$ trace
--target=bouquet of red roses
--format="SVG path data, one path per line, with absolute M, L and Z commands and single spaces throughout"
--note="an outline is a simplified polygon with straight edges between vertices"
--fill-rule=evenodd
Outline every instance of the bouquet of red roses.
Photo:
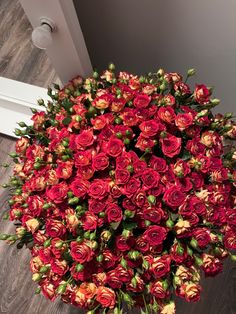
M 141 307 L 143 313 L 153 313 L 170 314 L 175 313 L 174 294 L 189 301 L 199 301 L 201 288 L 199 284 L 201 270 L 208 276 L 214 276 L 222 271 L 223 261 L 228 255 L 235 260 L 232 250 L 236 249 L 236 211 L 235 202 L 236 154 L 231 140 L 236 139 L 236 125 L 230 113 L 214 115 L 211 110 L 220 100 L 211 98 L 212 88 L 197 84 L 192 92 L 186 80 L 195 73 L 194 69 L 189 69 L 185 82 L 178 73 L 166 73 L 162 70 L 140 77 L 124 72 L 116 73 L 112 63 L 101 76 L 96 72 L 88 79 L 76 78 L 63 88 L 47 89 L 51 99 L 46 105 L 42 99 L 37 102 L 45 109 L 40 112 L 33 109 L 33 125 L 27 125 L 23 122 L 18 123 L 22 129 L 16 129 L 14 133 L 20 137 L 16 144 L 16 151 L 10 154 L 15 164 L 14 173 L 6 187 L 11 189 L 9 218 L 17 222 L 16 235 L 1 234 L 1 238 L 11 244 L 17 242 L 18 249 L 26 245 L 30 248 L 32 257 L 30 263 L 33 279 L 39 286 L 35 293 L 42 293 L 51 300 L 60 297 L 63 301 L 88 310 L 88 313 L 122 313 L 122 304 L 126 303 L 130 307 Z

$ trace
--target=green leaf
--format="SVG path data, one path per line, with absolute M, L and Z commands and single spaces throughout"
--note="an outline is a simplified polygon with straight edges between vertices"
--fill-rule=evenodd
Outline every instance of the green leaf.
M 110 224 L 113 230 L 115 230 L 119 227 L 120 223 L 121 222 L 114 222 Z
M 137 227 L 137 223 L 133 222 L 129 222 L 125 221 L 123 223 L 123 228 L 127 230 L 131 230 Z
M 68 125 L 69 125 L 72 120 L 71 117 L 67 117 L 62 120 L 63 125 L 67 126 Z

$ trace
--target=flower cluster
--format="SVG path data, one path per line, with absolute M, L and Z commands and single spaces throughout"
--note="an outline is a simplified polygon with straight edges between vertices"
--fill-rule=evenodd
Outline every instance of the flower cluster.
M 211 109 L 219 103 L 219 99 L 211 99 L 212 88 L 197 84 L 192 92 L 186 80 L 194 74 L 194 69 L 189 69 L 185 82 L 178 73 L 166 73 L 162 70 L 139 77 L 122 71 L 116 75 L 112 64 L 101 76 L 96 72 L 88 80 L 77 77 L 62 89 L 55 85 L 55 90 L 49 88 L 48 92 L 52 100 L 46 104 L 41 99 L 37 102 L 45 109 L 40 112 L 33 109 L 33 125 L 28 126 L 23 122 L 18 123 L 22 129 L 16 129 L 15 133 L 20 136 L 16 144 L 16 151 L 10 154 L 15 162 L 14 173 L 6 187 L 13 187 L 10 201 L 9 219 L 19 222 L 15 235 L 2 234 L 0 238 L 10 243 L 18 242 L 17 247 L 29 246 L 32 254 L 30 265 L 34 281 L 40 285 L 36 292 L 41 292 L 52 301 L 59 295 L 63 301 L 88 310 L 88 313 L 98 313 L 101 309 L 105 313 L 121 313 L 121 303 L 125 302 L 131 307 L 141 307 L 147 313 L 175 314 L 175 306 L 172 299 L 174 294 L 188 301 L 199 301 L 201 289 L 199 282 L 201 269 L 207 276 L 214 276 L 222 271 L 223 259 L 230 255 L 235 260 L 232 250 L 236 249 L 235 165 L 236 154 L 231 140 L 236 139 L 236 125 L 232 119 L 232 114 L 213 114 Z

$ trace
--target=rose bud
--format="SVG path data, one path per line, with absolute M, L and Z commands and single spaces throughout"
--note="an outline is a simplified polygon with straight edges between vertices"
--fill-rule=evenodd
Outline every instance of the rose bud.
M 32 280 L 35 282 L 40 281 L 42 278 L 42 274 L 36 273 L 34 273 L 32 277 Z
M 104 230 L 101 234 L 100 236 L 102 240 L 102 241 L 107 242 L 108 242 L 111 237 L 111 232 L 107 230 Z
M 31 233 L 35 233 L 39 228 L 39 221 L 37 219 L 33 218 L 30 219 L 25 222 L 27 230 L 31 232 Z

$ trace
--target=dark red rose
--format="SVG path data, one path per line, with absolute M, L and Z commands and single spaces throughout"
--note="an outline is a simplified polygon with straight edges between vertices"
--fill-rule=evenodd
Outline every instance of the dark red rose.
M 124 194 L 128 197 L 131 198 L 137 191 L 140 187 L 141 184 L 139 179 L 133 178 L 132 177 L 124 187 L 122 190 L 123 194 Z
M 88 191 L 89 185 L 89 181 L 80 178 L 76 178 L 70 185 L 70 188 L 75 196 L 81 198 L 83 198 L 86 194 Z
M 88 192 L 90 196 L 96 199 L 100 200 L 104 198 L 108 194 L 109 190 L 109 185 L 107 181 L 100 179 L 95 179 L 91 184 Z
M 63 223 L 59 220 L 53 219 L 48 219 L 46 223 L 46 232 L 48 235 L 49 236 L 53 238 L 58 237 L 62 237 L 66 232 L 66 228 Z
M 128 170 L 122 169 L 117 169 L 115 172 L 115 176 L 117 186 L 118 185 L 122 184 L 121 185 L 125 184 L 129 181 L 130 177 L 130 172 Z
M 173 208 L 179 207 L 184 201 L 186 196 L 180 189 L 180 188 L 176 186 L 173 186 L 167 189 L 166 190 L 164 194 L 163 199 L 167 205 Z
M 218 273 L 222 272 L 223 268 L 223 264 L 222 263 L 219 259 L 214 256 L 204 253 L 203 253 L 201 257 L 203 262 L 202 266 L 201 267 L 203 270 L 205 274 L 205 276 L 213 277 L 217 275 Z
M 166 171 L 167 167 L 167 164 L 165 159 L 163 158 L 157 157 L 154 155 L 152 155 L 149 162 L 150 162 L 150 167 L 154 169 L 155 171 L 160 172 L 162 173 Z
M 73 264 L 71 268 L 70 269 L 72 277 L 77 281 L 88 281 L 91 277 L 93 271 L 94 271 L 93 265 L 92 263 L 94 262 L 91 262 L 87 263 L 83 263 L 84 265 L 84 269 L 80 271 L 77 271 L 76 269 L 77 263 Z
M 97 214 L 104 211 L 106 207 L 106 203 L 101 201 L 99 201 L 95 199 L 89 199 L 89 211 L 93 212 L 93 213 Z
M 115 255 L 108 249 L 104 249 L 103 252 L 103 258 L 104 256 L 103 265 L 105 269 L 108 269 L 114 267 L 114 266 L 117 262 L 117 261 L 119 258 Z
M 225 233 L 224 238 L 224 244 L 227 249 L 231 250 L 235 250 L 236 248 L 236 231 L 230 230 L 229 230 Z
M 153 274 L 155 278 L 161 278 L 165 276 L 170 272 L 170 269 L 171 259 L 169 255 L 164 255 L 162 256 L 153 258 L 150 269 Z
M 60 182 L 62 183 L 59 183 L 47 188 L 46 193 L 47 197 L 55 203 L 62 203 L 67 197 L 67 193 L 69 189 L 67 184 L 64 182 Z
M 192 236 L 197 242 L 199 247 L 202 248 L 206 247 L 211 241 L 210 232 L 211 231 L 206 228 L 197 228 L 192 231 Z
M 116 138 L 111 138 L 108 143 L 107 145 L 106 152 L 109 155 L 113 157 L 117 157 L 122 153 L 124 146 L 123 142 L 120 140 Z
M 146 236 L 148 241 L 149 241 L 150 245 L 154 245 L 153 246 L 162 244 L 164 240 L 165 240 L 167 235 L 167 231 L 164 227 L 156 226 L 149 226 L 145 232 L 144 231 L 144 236 Z
M 92 249 L 90 247 L 86 242 L 80 243 L 73 241 L 70 245 L 70 253 L 73 259 L 78 262 L 81 263 L 83 263 L 91 261 L 93 259 L 94 253 Z
M 153 282 L 150 287 L 150 293 L 158 299 L 163 299 L 167 298 L 167 297 L 169 293 L 168 293 L 169 291 L 164 288 L 163 282 L 158 280 L 158 281 Z
M 82 216 L 81 220 L 83 229 L 86 230 L 95 230 L 97 227 L 97 223 L 98 221 L 97 216 L 92 213 L 88 212 L 87 212 Z
M 106 209 L 107 218 L 109 223 L 114 222 L 120 222 L 122 220 L 123 216 L 123 214 L 121 208 L 117 205 L 113 203 L 108 203 Z
M 133 196 L 132 201 L 135 205 L 139 207 L 144 207 L 142 206 L 148 205 L 147 197 L 146 193 L 142 190 L 140 190 Z
M 180 153 L 182 141 L 182 139 L 174 136 L 170 134 L 167 134 L 165 137 L 160 139 L 162 151 L 165 156 L 172 158 Z
M 136 249 L 141 252 L 144 253 L 148 251 L 149 251 L 150 246 L 149 243 L 149 242 L 146 236 L 139 236 L 136 240 Z
M 157 207 L 148 207 L 143 210 L 143 216 L 145 220 L 148 220 L 154 223 L 159 223 L 164 216 L 164 213 L 162 209 Z
M 151 97 L 146 94 L 139 94 L 134 98 L 133 103 L 136 108 L 146 108 L 149 104 L 151 100 Z
M 120 289 L 122 287 L 123 283 L 120 279 L 116 269 L 113 269 L 107 273 L 106 283 L 112 288 L 115 289 Z
M 154 187 L 158 186 L 160 179 L 160 175 L 154 170 L 149 168 L 143 172 L 141 177 L 143 184 L 144 189 L 150 189 Z
M 183 82 L 176 82 L 174 85 L 174 90 L 178 93 L 183 94 L 181 95 L 186 95 L 191 93 L 189 86 Z
M 130 250 L 130 249 L 135 243 L 135 242 L 134 238 L 131 237 L 127 238 L 127 239 L 122 236 L 117 236 L 116 239 L 116 245 L 117 249 L 123 252 L 126 251 Z
M 133 126 L 137 125 L 138 122 L 137 111 L 136 109 L 126 108 L 125 108 L 123 112 L 120 115 L 123 120 L 123 124 L 127 126 Z
M 109 159 L 105 153 L 101 153 L 97 154 L 93 159 L 92 162 L 92 168 L 96 171 L 102 170 L 106 169 L 109 165 Z
M 210 100 L 210 93 L 209 89 L 204 85 L 202 84 L 200 85 L 196 85 L 194 92 L 194 97 L 196 101 L 200 104 L 208 104 Z

